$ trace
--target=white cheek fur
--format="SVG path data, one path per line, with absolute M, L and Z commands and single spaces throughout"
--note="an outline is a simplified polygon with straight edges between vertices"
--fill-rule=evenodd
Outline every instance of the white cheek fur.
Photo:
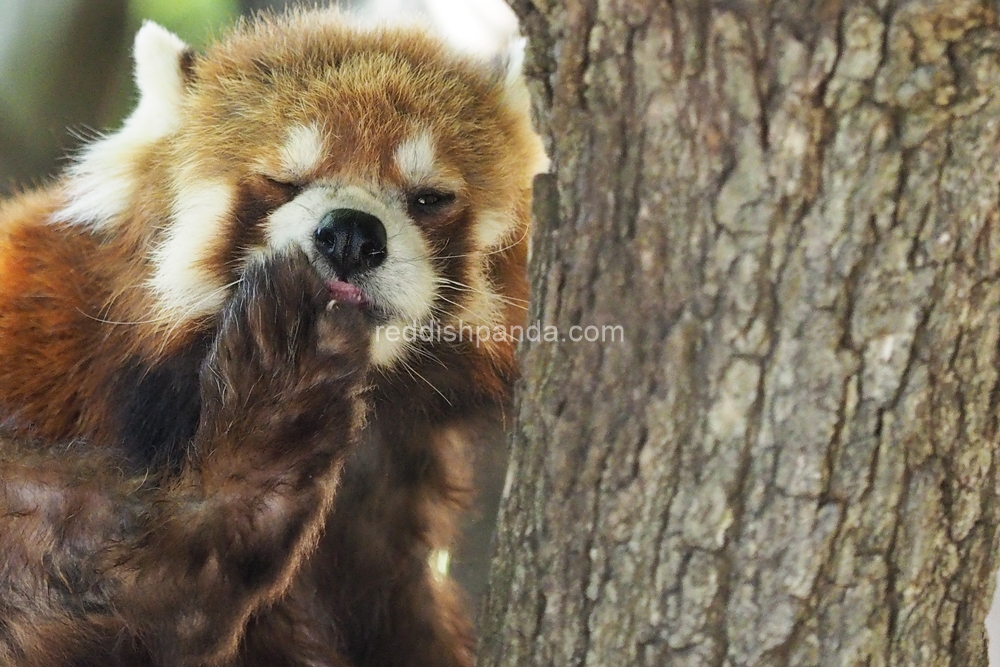
M 157 298 L 160 311 L 167 320 L 183 320 L 217 312 L 223 304 L 226 293 L 219 281 L 202 264 L 214 255 L 225 240 L 226 221 L 231 214 L 234 197 L 233 188 L 224 182 L 208 182 L 199 184 L 179 187 L 175 201 L 172 222 L 163 241 L 152 254 L 154 270 L 149 284 Z

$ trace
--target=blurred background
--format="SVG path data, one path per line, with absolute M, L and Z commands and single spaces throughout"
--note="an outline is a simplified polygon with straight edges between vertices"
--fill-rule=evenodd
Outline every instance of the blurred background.
M 153 19 L 196 48 L 210 42 L 241 16 L 265 9 L 279 10 L 294 3 L 287 0 L 0 0 L 0 197 L 47 182 L 59 173 L 69 154 L 98 132 L 116 128 L 134 105 L 137 94 L 131 78 L 131 42 L 143 19 Z M 502 0 L 339 0 L 342 10 L 376 17 L 411 17 L 430 23 L 458 48 L 486 53 L 497 52 L 517 31 L 516 19 Z M 506 460 L 506 438 L 497 428 L 483 432 L 476 448 L 479 493 L 476 507 L 466 523 L 462 542 L 449 558 L 451 574 L 465 587 L 475 605 L 485 588 L 492 531 L 504 479 Z

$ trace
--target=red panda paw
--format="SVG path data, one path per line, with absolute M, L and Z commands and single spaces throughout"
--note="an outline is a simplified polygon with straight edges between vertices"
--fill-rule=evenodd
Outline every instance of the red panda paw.
M 306 405 L 340 396 L 355 396 L 361 388 L 369 361 L 370 331 L 364 315 L 356 308 L 333 303 L 328 289 L 303 252 L 296 250 L 249 263 L 236 290 L 224 309 L 215 342 L 202 377 L 222 393 L 203 397 L 209 410 L 214 399 L 224 400 L 229 396 L 245 406 L 276 407 L 293 403 Z

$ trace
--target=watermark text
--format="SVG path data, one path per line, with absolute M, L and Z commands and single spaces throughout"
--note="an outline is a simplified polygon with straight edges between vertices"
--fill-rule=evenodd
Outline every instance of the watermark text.
M 624 327 L 620 325 L 574 325 L 564 329 L 551 325 L 544 325 L 538 322 L 527 325 L 477 325 L 464 322 L 444 323 L 433 319 L 427 322 L 414 322 L 404 325 L 379 325 L 376 329 L 376 340 L 385 340 L 392 343 L 401 342 L 414 343 L 418 342 L 433 343 L 437 342 L 456 343 L 471 342 L 477 346 L 487 343 L 519 343 L 524 342 L 539 343 L 583 342 L 598 343 L 620 343 L 625 341 Z

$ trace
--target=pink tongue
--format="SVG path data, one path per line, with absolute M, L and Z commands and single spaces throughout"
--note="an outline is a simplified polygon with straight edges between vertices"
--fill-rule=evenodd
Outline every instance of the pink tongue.
M 334 300 L 344 303 L 355 305 L 362 305 L 366 301 L 363 294 L 359 288 L 349 283 L 339 280 L 334 280 L 327 283 L 328 289 Z

